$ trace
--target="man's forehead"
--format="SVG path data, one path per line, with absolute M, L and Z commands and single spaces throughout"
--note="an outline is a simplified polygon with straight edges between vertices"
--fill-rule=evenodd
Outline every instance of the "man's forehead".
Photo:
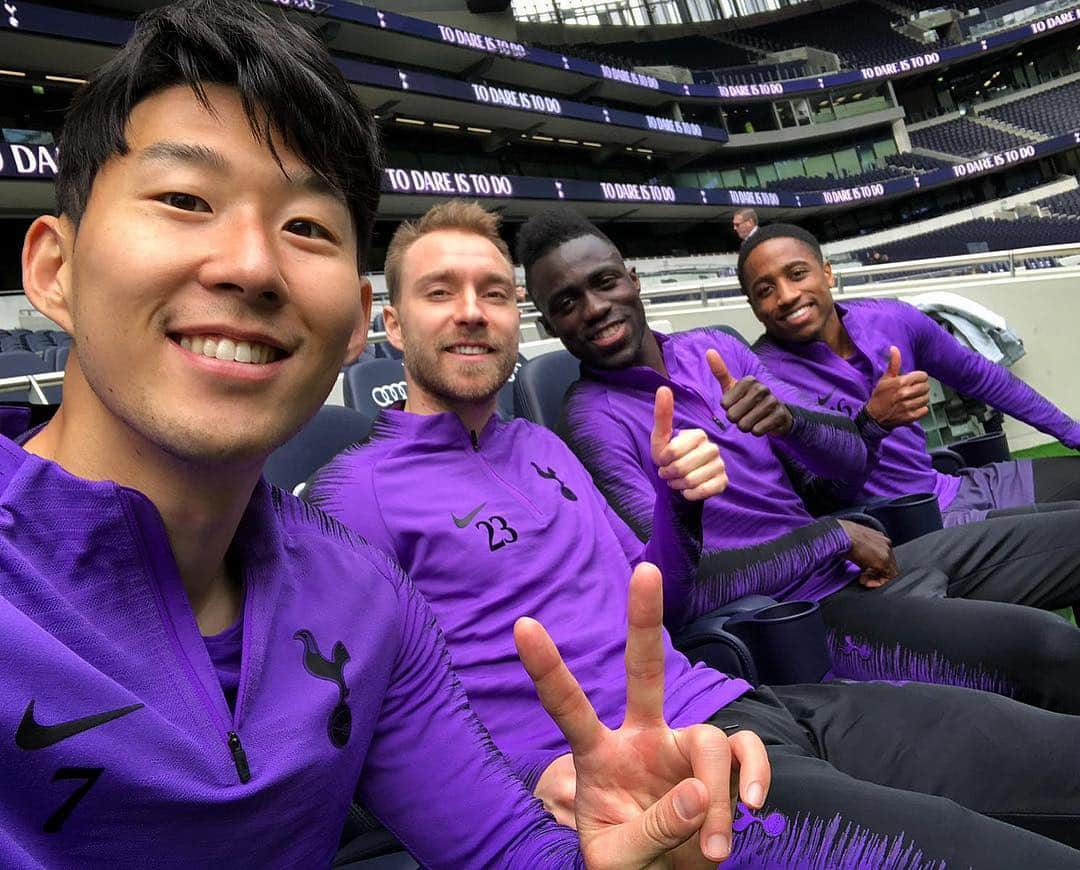
M 746 259 L 744 269 L 752 282 L 757 279 L 782 270 L 795 262 L 805 262 L 821 265 L 815 251 L 804 241 L 794 237 L 782 236 L 759 243 Z
M 513 268 L 507 259 L 490 240 L 475 233 L 454 229 L 430 231 L 419 238 L 406 250 L 402 260 L 402 271 L 408 283 L 420 283 L 439 277 L 475 277 L 475 273 L 480 272 L 489 278 L 498 278 L 513 283 Z
M 554 248 L 538 260 L 533 267 L 533 271 L 542 276 L 547 284 L 558 285 L 567 281 L 582 280 L 596 270 L 602 267 L 615 265 L 621 268 L 625 266 L 620 253 L 610 242 L 598 236 L 590 234 L 569 240 Z

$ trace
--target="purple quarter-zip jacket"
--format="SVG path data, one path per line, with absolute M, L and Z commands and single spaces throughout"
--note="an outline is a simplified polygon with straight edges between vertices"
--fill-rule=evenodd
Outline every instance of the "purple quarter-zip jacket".
M 730 482 L 725 492 L 706 500 L 702 515 L 703 553 L 697 574 L 681 584 L 665 584 L 665 621 L 673 628 L 740 597 L 756 593 L 782 599 L 821 599 L 856 579 L 860 569 L 843 558 L 852 543 L 834 518 L 814 520 L 792 485 L 791 466 L 819 475 L 860 480 L 867 468 L 867 445 L 854 424 L 841 415 L 805 411 L 799 393 L 770 375 L 749 349 L 727 333 L 701 329 L 668 336 L 657 333 L 668 377 L 646 367 L 599 371 L 582 365 L 582 378 L 568 390 L 561 428 L 574 451 L 590 471 L 599 489 L 639 536 L 648 536 L 653 494 L 649 445 L 655 390 L 663 384 L 673 389 L 675 429 L 702 428 L 720 448 Z M 729 423 L 722 407 L 722 391 L 704 356 L 711 347 L 719 351 L 734 379 L 754 375 L 791 409 L 795 425 L 785 437 L 757 437 Z
M 254 493 L 229 553 L 245 587 L 239 690 L 231 711 L 185 595 L 160 516 L 144 495 L 112 483 L 81 480 L 3 438 L 0 445 L 0 759 L 0 866 L 7 868 L 308 868 L 329 867 L 354 791 L 426 866 L 453 868 L 580 866 L 577 836 L 545 815 L 516 778 L 467 704 L 430 610 L 408 580 L 388 558 L 315 509 L 261 482 Z
M 314 503 L 399 559 L 431 606 L 445 632 L 452 660 L 474 708 L 530 786 L 549 763 L 568 749 L 564 738 L 539 704 L 535 690 L 518 661 L 512 638 L 513 623 L 523 615 L 541 620 L 605 724 L 618 728 L 625 713 L 626 689 L 623 659 L 627 624 L 626 599 L 631 566 L 646 557 L 673 575 L 690 573 L 697 554 L 688 561 L 682 517 L 701 514 L 675 494 L 656 499 L 654 533 L 647 547 L 612 513 L 585 470 L 561 440 L 550 431 L 520 419 L 504 422 L 493 417 L 479 434 L 470 433 L 455 414 L 422 415 L 385 409 L 376 419 L 369 439 L 333 459 L 318 476 L 308 496 Z M 749 689 L 748 683 L 690 663 L 673 649 L 665 632 L 665 714 L 673 728 L 698 724 Z
M 888 299 L 862 299 L 835 305 L 857 353 L 850 361 L 840 358 L 821 340 L 800 344 L 781 343 L 765 335 L 753 347 L 772 374 L 814 396 L 820 405 L 852 416 L 866 403 L 887 367 L 890 345 L 900 349 L 903 371 L 922 370 L 961 393 L 970 395 L 1054 437 L 1070 448 L 1080 447 L 1080 424 L 1007 370 L 964 347 L 932 319 L 906 302 Z M 925 434 L 918 422 L 896 428 L 881 442 L 877 467 L 853 500 L 863 502 L 917 492 L 935 492 L 942 510 L 950 509 L 960 487 L 961 477 L 936 473 L 927 450 Z

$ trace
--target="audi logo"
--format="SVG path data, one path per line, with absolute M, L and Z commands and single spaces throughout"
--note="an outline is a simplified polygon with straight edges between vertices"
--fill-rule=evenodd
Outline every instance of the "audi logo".
M 372 388 L 371 393 L 371 398 L 373 402 L 381 408 L 386 408 L 397 402 L 406 400 L 407 396 L 407 384 L 403 381 L 381 385 Z

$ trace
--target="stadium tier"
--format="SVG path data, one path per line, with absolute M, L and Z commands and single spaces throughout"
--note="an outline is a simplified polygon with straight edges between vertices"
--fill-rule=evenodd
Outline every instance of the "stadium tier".
M 1027 130 L 1048 135 L 1069 131 L 1080 127 L 1080 81 L 1075 81 L 1026 97 L 1020 98 L 998 107 L 985 110 L 982 114 Z
M 1016 134 L 984 125 L 967 118 L 956 118 L 951 120 L 909 132 L 913 146 L 950 154 L 968 156 L 996 152 L 1029 144 L 1030 140 Z
M 1056 215 L 1070 215 L 1080 218 L 1080 190 L 1075 190 L 1038 200 L 1038 204 Z
M 395 222 L 443 195 L 481 196 L 499 202 L 510 230 L 546 202 L 574 202 L 656 257 L 669 246 L 690 252 L 734 248 L 735 234 L 708 232 L 707 221 L 729 220 L 736 207 L 756 206 L 761 220 L 796 219 L 830 240 L 874 231 L 1037 187 L 1078 171 L 1073 75 L 1079 71 L 1074 15 L 1058 6 L 1020 10 L 1038 16 L 1033 24 L 946 49 L 941 27 L 936 43 L 922 44 L 904 22 L 920 12 L 935 14 L 933 4 L 856 1 L 803 12 L 797 8 L 726 22 L 714 32 L 668 37 L 659 25 L 647 40 L 602 18 L 584 46 L 560 40 L 561 30 L 500 19 L 497 36 L 482 33 L 496 18 L 477 16 L 448 24 L 351 3 L 332 4 L 314 15 L 292 0 L 275 4 L 326 42 L 354 87 L 378 114 L 388 154 L 381 221 L 376 226 L 374 255 L 378 263 Z M 15 246 L 23 214 L 49 199 L 46 183 L 54 171 L 56 121 L 75 86 L 126 34 L 124 14 L 109 6 L 19 2 L 18 28 L 1 21 L 0 131 L 0 245 Z M 809 57 L 766 57 L 764 51 L 804 48 L 836 52 L 842 64 L 793 79 L 811 69 Z M 54 66 L 35 47 L 41 37 L 74 46 L 62 68 Z M 968 115 L 909 131 L 904 121 L 959 110 Z M 1014 101 L 980 113 L 983 99 L 1012 94 Z M 8 264 L 0 274 L 6 287 L 16 283 L 16 270 Z M 994 9 L 996 20 L 1016 15 L 1018 10 Z M 1025 94 L 1064 78 L 1061 85 L 1043 93 Z

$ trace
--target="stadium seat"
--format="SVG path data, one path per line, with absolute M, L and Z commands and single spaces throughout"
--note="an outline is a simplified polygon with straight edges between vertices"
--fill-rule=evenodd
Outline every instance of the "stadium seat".
M 359 411 L 373 419 L 380 410 L 406 398 L 406 385 L 403 365 L 400 360 L 376 358 L 356 363 L 347 367 L 343 374 L 343 393 L 346 406 Z
M 331 405 L 323 405 L 314 417 L 288 441 L 271 454 L 264 468 L 264 475 L 269 482 L 286 490 L 298 494 L 297 490 L 320 468 L 341 451 L 367 436 L 373 421 L 370 417 L 354 409 Z
M 519 353 L 513 372 L 507 382 L 499 391 L 497 397 L 497 412 L 501 419 L 507 420 L 515 417 L 514 396 L 514 386 L 519 371 L 527 360 L 523 355 Z
M 968 467 L 978 467 L 992 463 L 1009 461 L 1011 457 L 1006 435 L 1003 431 L 990 432 L 980 436 L 973 436 L 950 444 L 948 448 L 961 456 Z
M 513 406 L 515 416 L 524 418 L 552 430 L 556 428 L 567 389 L 579 378 L 581 363 L 566 350 L 556 350 L 536 357 L 526 362 L 518 372 L 513 389 Z
M 22 349 L 0 353 L 0 379 L 25 375 L 43 374 L 53 371 L 39 355 L 29 350 Z M 0 398 L 6 401 L 27 402 L 31 400 L 32 390 L 18 390 L 0 394 Z M 59 387 L 44 388 L 45 394 L 50 404 L 58 404 L 61 391 Z

